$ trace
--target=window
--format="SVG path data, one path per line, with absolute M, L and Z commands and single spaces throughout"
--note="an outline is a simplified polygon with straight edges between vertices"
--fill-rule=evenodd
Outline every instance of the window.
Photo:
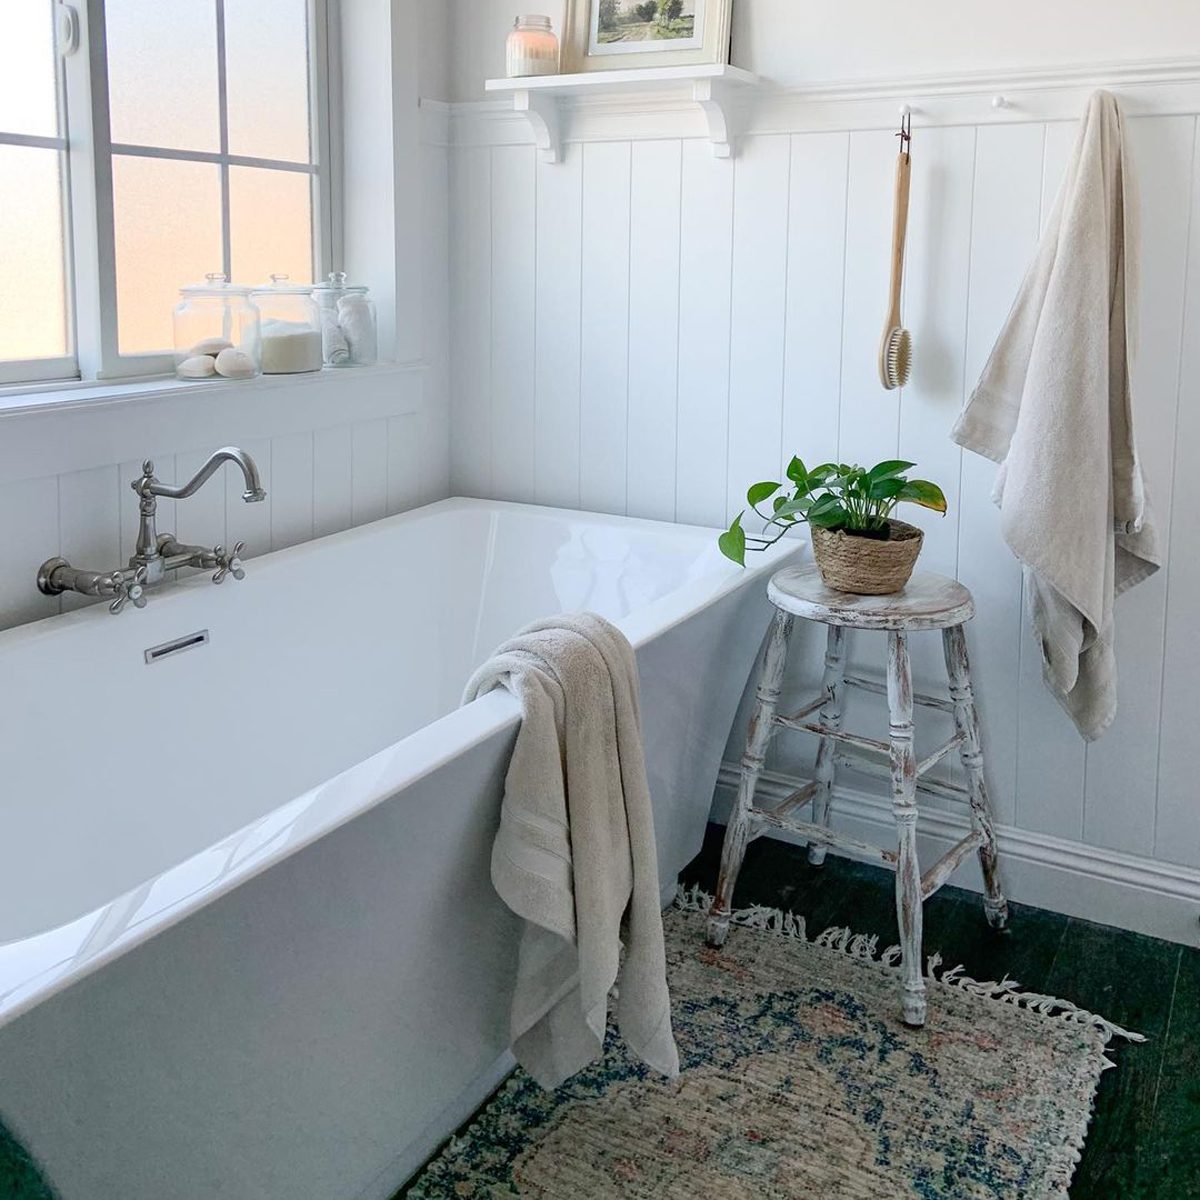
M 52 0 L 4 0 L 0 77 L 0 239 L 21 244 L 17 266 L 32 288 L 14 285 L 0 304 L 0 381 L 72 375 L 109 379 L 170 369 L 171 315 L 180 287 L 217 270 L 240 283 L 258 283 L 277 273 L 305 283 L 323 274 L 331 260 L 332 226 L 326 134 L 328 123 L 325 5 L 322 0 L 82 0 L 77 8 Z M 63 163 L 69 160 L 69 203 L 64 212 Z M 78 21 L 78 49 L 72 49 L 71 22 Z M 70 354 L 72 323 L 79 355 Z M 73 305 L 65 281 L 74 274 Z

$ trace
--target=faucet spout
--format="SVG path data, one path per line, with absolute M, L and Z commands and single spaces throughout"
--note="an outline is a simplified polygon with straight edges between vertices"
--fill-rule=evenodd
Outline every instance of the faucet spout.
M 179 486 L 165 485 L 153 477 L 153 463 L 148 460 L 143 464 L 144 473 L 142 478 L 133 485 L 143 496 L 150 495 L 175 499 L 185 499 L 195 494 L 211 477 L 224 462 L 231 462 L 241 468 L 246 486 L 241 498 L 248 503 L 262 501 L 266 497 L 255 462 L 247 452 L 237 447 L 228 446 L 216 450 L 189 481 Z

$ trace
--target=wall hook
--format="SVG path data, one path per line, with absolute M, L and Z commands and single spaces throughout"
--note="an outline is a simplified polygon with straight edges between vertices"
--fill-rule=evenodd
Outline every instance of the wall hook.
M 900 153 L 906 155 L 910 152 L 911 140 L 911 119 L 912 111 L 910 105 L 904 105 L 900 108 L 901 126 L 896 136 L 901 140 Z
M 1002 110 L 1011 107 L 1009 100 L 1004 94 L 994 94 L 991 100 L 991 107 L 995 110 Z

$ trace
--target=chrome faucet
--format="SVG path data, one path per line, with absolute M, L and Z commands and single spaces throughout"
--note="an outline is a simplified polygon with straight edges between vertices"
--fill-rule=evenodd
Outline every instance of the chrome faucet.
M 217 449 L 186 484 L 171 487 L 156 479 L 152 460 L 144 460 L 142 475 L 130 485 L 139 498 L 139 531 L 134 553 L 125 568 L 102 572 L 76 569 L 61 557 L 50 558 L 38 569 L 37 586 L 46 595 L 57 595 L 71 590 L 89 596 L 113 597 L 108 609 L 118 614 L 128 602 L 141 609 L 146 603 L 145 589 L 161 582 L 167 573 L 187 566 L 213 570 L 212 583 L 221 584 L 228 575 L 239 580 L 245 576 L 241 557 L 245 544 L 238 541 L 228 553 L 221 544 L 211 548 L 182 544 L 171 534 L 158 534 L 156 524 L 157 498 L 185 499 L 195 494 L 225 462 L 232 462 L 242 470 L 245 486 L 241 499 L 249 504 L 266 498 L 255 463 L 248 453 L 236 446 Z

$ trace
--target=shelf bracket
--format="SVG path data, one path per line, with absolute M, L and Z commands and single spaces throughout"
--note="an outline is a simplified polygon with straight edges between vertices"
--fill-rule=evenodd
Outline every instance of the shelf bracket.
M 692 97 L 703 113 L 706 123 L 714 157 L 730 159 L 733 155 L 733 137 L 731 111 L 732 92 L 718 80 L 708 79 L 697 79 L 692 84 Z
M 557 98 L 522 88 L 513 93 L 514 111 L 523 114 L 531 131 L 541 160 L 548 163 L 557 163 L 561 155 L 560 119 Z

